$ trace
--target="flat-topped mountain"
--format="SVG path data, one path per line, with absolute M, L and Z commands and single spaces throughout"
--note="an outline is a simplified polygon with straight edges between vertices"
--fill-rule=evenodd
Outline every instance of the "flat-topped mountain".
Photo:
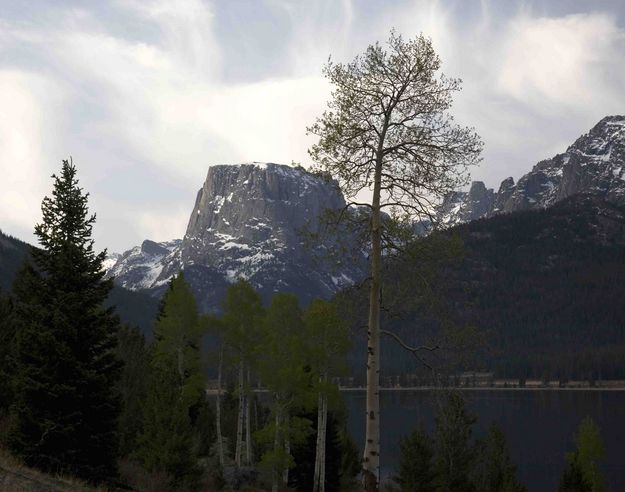
M 327 209 L 338 209 L 345 206 L 343 196 L 335 183 L 310 173 L 303 168 L 270 163 L 210 166 L 205 182 L 197 195 L 184 238 L 164 243 L 148 241 L 122 254 L 108 273 L 116 278 L 117 282 L 130 289 L 147 289 L 160 296 L 171 276 L 183 269 L 203 309 L 210 310 L 217 308 L 229 284 L 240 278 L 248 279 L 267 300 L 274 292 L 285 291 L 296 293 L 304 303 L 315 297 L 327 298 L 340 289 L 360 279 L 364 274 L 361 268 L 351 265 L 317 263 L 313 253 L 305 243 L 305 231 L 316 233 L 321 213 Z
M 497 192 L 489 189 L 481 182 L 474 182 L 468 192 L 457 191 L 446 196 L 438 212 L 438 220 L 445 225 L 452 225 L 499 213 L 503 213 L 544 208 L 575 194 L 582 193 L 591 193 L 613 203 L 625 204 L 625 116 L 609 116 L 604 118 L 586 134 L 581 136 L 563 153 L 537 163 L 530 172 L 520 178 L 516 184 L 511 176 L 502 182 Z

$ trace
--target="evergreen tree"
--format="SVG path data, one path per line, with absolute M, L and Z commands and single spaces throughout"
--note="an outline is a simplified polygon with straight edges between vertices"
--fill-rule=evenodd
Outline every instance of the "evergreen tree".
M 593 490 L 590 483 L 585 479 L 582 467 L 580 463 L 578 454 L 575 451 L 569 458 L 567 466 L 561 478 L 560 483 L 558 488 L 558 492 L 593 492 Z
M 137 448 L 137 440 L 143 429 L 143 419 L 142 410 L 147 394 L 150 370 L 150 353 L 144 337 L 138 329 L 132 327 L 124 326 L 120 331 L 119 338 L 118 355 L 124 366 L 118 385 L 122 401 L 122 409 L 119 419 L 120 456 L 126 457 Z
M 473 475 L 473 480 L 477 490 L 481 492 L 524 492 L 525 488 L 518 483 L 516 476 L 516 467 L 512 462 L 507 448 L 504 434 L 497 426 L 493 425 L 485 438 L 477 443 L 476 448 L 476 462 Z
M 433 469 L 434 443 L 431 438 L 422 430 L 419 430 L 414 432 L 400 441 L 400 460 L 398 474 L 392 479 L 398 486 L 400 492 L 435 492 L 434 481 L 435 476 Z
M 568 465 L 561 479 L 560 488 L 561 491 L 573 491 L 605 492 L 607 489 L 603 477 L 599 468 L 599 462 L 605 457 L 605 450 L 600 435 L 598 427 L 590 417 L 586 417 L 580 424 L 576 437 L 576 450 L 567 457 Z
M 469 414 L 466 409 L 464 399 L 459 393 L 450 392 L 436 419 L 434 468 L 436 476 L 436 490 L 442 492 L 474 492 L 475 490 L 470 478 L 473 455 L 473 451 L 470 445 L 472 427 L 476 420 L 475 416 Z
M 14 324 L 12 320 L 12 304 L 9 297 L 0 290 L 0 419 L 4 416 L 12 400 L 11 374 L 13 374 L 11 366 L 11 348 L 13 344 L 14 334 Z
M 112 286 L 112 280 L 105 280 L 102 265 L 106 252 L 95 253 L 91 237 L 95 216 L 88 213 L 88 196 L 78 185 L 75 165 L 63 160 L 60 176 L 55 175 L 52 196 L 44 198 L 42 205 L 43 221 L 34 228 L 41 248 L 31 250 L 32 264 L 27 263 L 20 272 L 13 286 L 15 325 L 15 395 L 12 407 L 12 426 L 9 437 L 10 446 L 27 464 L 48 471 L 70 473 L 91 481 L 101 481 L 115 474 L 117 447 L 116 423 L 119 412 L 119 398 L 115 391 L 120 365 L 114 353 L 119 322 L 112 309 L 102 306 Z
M 182 272 L 172 279 L 168 290 L 163 297 L 160 313 L 155 325 L 154 334 L 155 339 L 153 359 L 154 366 L 162 364 L 168 368 L 173 367 L 177 375 L 181 396 L 189 408 L 194 405 L 198 405 L 204 394 L 205 379 L 201 369 L 201 359 L 199 349 L 203 327 L 199 314 L 196 301 L 190 287 L 185 280 Z
M 147 398 L 145 402 L 143 415 L 144 421 L 142 434 L 138 437 L 138 447 L 134 456 L 151 472 L 166 472 L 169 482 L 169 489 L 182 491 L 198 489 L 200 473 L 197 463 L 198 445 L 191 422 L 188 403 L 183 399 L 176 367 L 175 360 L 169 359 L 153 366 L 150 375 Z
M 193 294 L 182 273 L 172 279 L 161 305 L 160 314 L 155 326 L 155 341 L 152 351 L 150 365 L 150 375 L 143 415 L 144 420 L 142 432 L 138 439 L 138 448 L 135 456 L 151 471 L 165 471 L 171 479 L 170 487 L 177 490 L 191 490 L 198 487 L 199 474 L 197 459 L 199 449 L 198 434 L 193 426 L 193 416 L 198 415 L 205 401 L 205 381 L 201 369 L 199 349 L 202 326 Z

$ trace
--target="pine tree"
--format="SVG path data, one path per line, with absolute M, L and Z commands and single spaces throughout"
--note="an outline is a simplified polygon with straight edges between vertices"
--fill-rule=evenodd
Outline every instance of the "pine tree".
M 562 475 L 558 489 L 558 492 L 593 492 L 591 484 L 585 479 L 582 467 L 580 463 L 577 453 L 573 453 L 570 457 L 566 468 Z
M 55 175 L 52 196 L 44 198 L 42 205 L 43 221 L 34 228 L 41 248 L 32 250 L 32 264 L 26 264 L 19 273 L 13 288 L 15 316 L 15 398 L 11 409 L 13 425 L 9 437 L 10 446 L 27 464 L 48 471 L 70 473 L 94 482 L 103 480 L 114 475 L 117 450 L 116 422 L 119 412 L 119 399 L 115 391 L 120 365 L 114 353 L 119 322 L 112 308 L 104 308 L 103 304 L 112 286 L 112 280 L 105 280 L 102 265 L 106 252 L 95 253 L 91 235 L 96 215 L 88 215 L 88 196 L 78 185 L 75 165 L 64 160 L 60 176 Z
M 144 404 L 143 416 L 144 421 L 142 434 L 139 436 L 137 449 L 134 455 L 149 471 L 166 473 L 169 481 L 168 485 L 171 490 L 197 490 L 200 473 L 197 464 L 197 445 L 189 413 L 189 407 L 182 397 L 176 365 L 172 358 L 153 366 L 150 373 L 147 398 Z
M 122 401 L 122 409 L 119 419 L 119 454 L 123 457 L 129 456 L 137 447 L 137 440 L 143 429 L 142 407 L 147 395 L 150 371 L 149 359 L 150 353 L 144 337 L 137 328 L 125 326 L 120 331 L 119 336 L 118 355 L 124 366 L 118 385 Z
M 466 409 L 464 399 L 459 393 L 450 392 L 436 419 L 434 471 L 436 475 L 436 490 L 442 492 L 474 492 L 475 490 L 470 478 L 473 456 L 473 451 L 470 445 L 472 427 L 476 420 L 475 416 L 469 414 Z
M 562 477 L 559 490 L 563 492 L 604 492 L 606 488 L 605 482 L 599 467 L 599 462 L 605 457 L 605 451 L 598 427 L 590 417 L 586 417 L 580 424 L 576 437 L 576 448 L 574 452 L 567 456 L 568 465 Z
M 512 462 L 507 448 L 504 434 L 497 426 L 493 425 L 484 439 L 478 442 L 476 446 L 476 462 L 473 475 L 473 481 L 478 491 L 489 492 L 524 492 L 525 488 L 518 483 L 516 476 L 516 467 Z
M 143 414 L 143 430 L 138 439 L 138 448 L 134 455 L 149 471 L 159 471 L 167 473 L 171 481 L 169 485 L 176 490 L 192 490 L 197 488 L 200 475 L 197 463 L 199 449 L 198 434 L 194 428 L 192 415 L 197 415 L 205 402 L 205 381 L 201 369 L 199 349 L 202 326 L 196 303 L 190 288 L 182 273 L 172 279 L 161 304 L 160 314 L 155 326 L 155 339 L 150 362 L 150 374 Z
M 400 441 L 400 461 L 397 475 L 392 479 L 398 486 L 400 492 L 433 492 L 436 490 L 434 486 L 434 480 L 435 476 L 433 468 L 434 444 L 431 438 L 422 429 L 414 432 Z
M 13 345 L 14 337 L 14 324 L 12 320 L 12 304 L 9 296 L 4 293 L 0 290 L 0 419 L 4 416 L 7 411 L 12 400 L 11 376 L 13 372 L 11 365 L 11 349 Z

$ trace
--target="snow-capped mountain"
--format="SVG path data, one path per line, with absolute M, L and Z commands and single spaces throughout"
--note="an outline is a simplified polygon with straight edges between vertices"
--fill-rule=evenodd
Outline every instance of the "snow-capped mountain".
M 304 303 L 315 297 L 326 298 L 363 277 L 364 269 L 355 265 L 317 263 L 302 234 L 304 230 L 316 231 L 320 214 L 326 209 L 339 209 L 345 205 L 343 197 L 336 185 L 301 168 L 269 163 L 210 166 L 204 184 L 197 195 L 184 238 L 164 243 L 148 241 L 124 253 L 108 272 L 121 285 L 132 290 L 147 289 L 157 295 L 161 294 L 172 276 L 182 270 L 193 288 L 203 310 L 212 310 L 218 307 L 229 284 L 240 278 L 248 279 L 267 300 L 273 292 L 286 291 L 296 293 Z
M 116 259 L 113 265 L 107 268 L 107 275 L 115 277 L 117 282 L 122 286 L 130 290 L 151 289 L 157 289 L 166 285 L 171 275 L 163 277 L 163 270 L 179 268 L 179 250 L 182 240 L 178 239 L 170 241 L 158 243 L 147 239 L 141 244 L 121 254 L 110 255 L 105 262 L 105 267 L 109 259 Z
M 625 116 L 609 116 L 604 118 L 586 134 L 580 137 L 563 153 L 537 163 L 530 172 L 520 178 L 516 185 L 511 177 L 504 180 L 496 193 L 487 189 L 483 182 L 474 182 L 468 192 L 457 191 L 447 195 L 438 211 L 438 219 L 441 224 L 448 226 L 499 213 L 506 213 L 523 210 L 544 208 L 577 193 L 592 193 L 614 203 L 625 204 Z

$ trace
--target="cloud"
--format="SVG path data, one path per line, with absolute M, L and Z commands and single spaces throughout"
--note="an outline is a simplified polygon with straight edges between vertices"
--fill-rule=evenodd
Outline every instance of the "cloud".
M 554 111 L 567 107 L 589 107 L 597 104 L 597 98 L 612 100 L 617 89 L 607 69 L 611 66 L 620 68 L 621 73 L 625 76 L 625 34 L 617 25 L 614 17 L 601 13 L 569 15 L 557 18 L 535 17 L 525 14 L 520 15 L 511 21 L 499 56 L 497 85 L 499 90 L 536 107 Z
M 305 155 L 310 142 L 304 132 L 327 97 L 329 87 L 321 77 L 295 77 L 236 84 L 226 83 L 219 79 L 219 55 L 216 42 L 210 31 L 211 15 L 201 2 L 185 2 L 176 9 L 163 2 L 123 2 L 122 7 L 143 22 L 156 26 L 163 35 L 152 42 L 115 36 L 88 11 L 67 11 L 58 28 L 46 26 L 35 31 L 15 26 L 2 47 L 8 50 L 19 44 L 38 54 L 37 66 L 46 68 L 44 73 L 27 74 L 23 69 L 13 68 L 11 78 L 4 79 L 7 114 L 20 124 L 0 126 L 0 159 L 4 162 L 19 160 L 29 165 L 15 167 L 10 181 L 3 182 L 11 188 L 0 203 L 3 214 L 13 209 L 11 220 L 3 218 L 3 227 L 20 224 L 19 232 L 31 229 L 38 216 L 39 204 L 44 194 L 49 192 L 51 182 L 45 178 L 35 185 L 31 176 L 47 176 L 70 151 L 79 167 L 80 183 L 92 193 L 92 209 L 97 210 L 100 224 L 95 228 L 99 244 L 116 250 L 126 248 L 146 237 L 163 239 L 183 233 L 186 217 L 181 223 L 181 208 L 190 210 L 189 205 L 210 164 L 260 160 L 287 162 Z M 148 195 L 136 187 L 148 187 L 161 203 L 155 207 Z M 68 121 L 66 127 L 51 119 L 52 114 L 62 114 Z M 156 172 L 172 185 L 168 190 L 155 176 Z M 52 104 L 61 94 L 67 95 L 63 104 Z M 42 143 L 57 142 L 53 148 Z
M 47 131 L 50 126 L 63 124 L 62 117 L 54 117 L 62 106 L 61 93 L 52 81 L 46 79 L 37 74 L 8 69 L 0 70 L 0 106 L 2 113 L 0 120 L 0 154 L 1 172 L 0 181 L 2 185 L 0 192 L 0 227 L 30 236 L 30 231 L 39 217 L 39 206 L 53 170 L 51 166 L 45 165 L 45 153 L 51 151 L 55 146 L 51 134 Z M 52 92 L 56 97 L 48 97 Z
M 41 16 L 24 9 L 23 18 L 0 19 L 0 170 L 0 226 L 24 237 L 38 219 L 41 197 L 50 191 L 50 174 L 57 169 L 61 159 L 73 154 L 82 184 L 92 195 L 91 203 L 99 218 L 96 230 L 98 246 L 122 251 L 146 238 L 168 239 L 182 234 L 195 196 L 211 164 L 259 160 L 310 163 L 306 151 L 311 142 L 304 130 L 324 108 L 330 89 L 320 74 L 328 55 L 345 62 L 377 40 L 384 41 L 393 26 L 408 38 L 422 32 L 430 36 L 442 60 L 445 74 L 464 78 L 464 90 L 457 95 L 454 112 L 460 123 L 475 126 L 486 142 L 485 161 L 473 174 L 495 187 L 507 175 L 519 176 L 539 160 L 564 147 L 607 113 L 620 112 L 625 104 L 625 38 L 615 16 L 608 13 L 534 14 L 531 9 L 505 8 L 498 2 L 399 0 L 395 2 L 295 2 L 284 0 L 264 0 L 264 21 L 273 17 L 283 22 L 276 31 L 241 13 L 239 2 L 212 3 L 198 0 L 119 0 L 75 8 L 56 2 Z M 238 64 L 256 64 L 249 69 L 228 69 Z M 233 47 L 253 48 L 240 57 Z

